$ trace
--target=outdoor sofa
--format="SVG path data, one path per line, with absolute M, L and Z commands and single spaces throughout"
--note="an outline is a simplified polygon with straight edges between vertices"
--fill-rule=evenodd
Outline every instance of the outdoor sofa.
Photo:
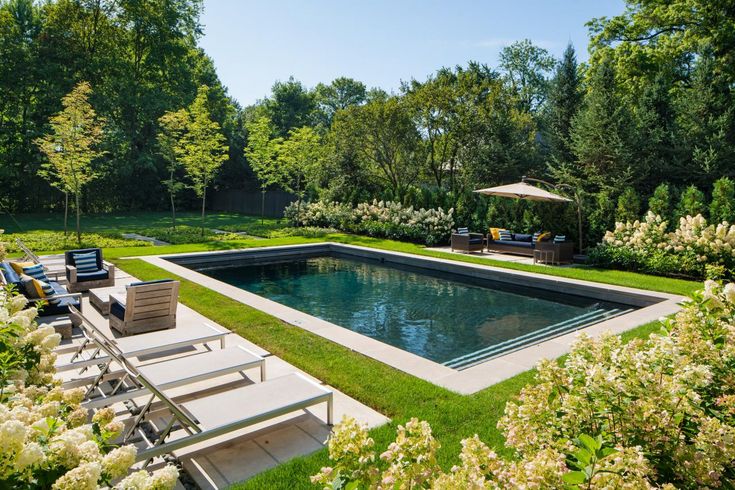
M 40 315 L 44 317 L 51 316 L 66 315 L 70 314 L 69 306 L 81 309 L 81 293 L 71 293 L 62 285 L 58 281 L 52 280 L 46 277 L 45 283 L 51 288 L 48 295 L 44 290 L 43 294 L 38 294 L 32 286 L 28 284 L 28 279 L 24 280 L 8 261 L 3 261 L 0 265 L 0 283 L 5 286 L 9 285 L 15 287 L 16 290 L 27 298 L 32 306 L 40 305 L 42 302 L 46 302 L 41 308 Z
M 488 252 L 494 252 L 528 256 L 533 257 L 535 250 L 553 251 L 553 263 L 573 263 L 574 243 L 566 240 L 566 237 L 558 235 L 551 239 L 544 239 L 542 234 L 537 233 L 533 235 L 532 234 L 510 233 L 510 240 L 495 239 L 492 233 L 487 234 L 487 248 Z M 541 237 L 541 240 L 534 239 Z M 549 232 L 548 237 L 552 236 Z
M 88 249 L 82 249 L 66 251 L 65 256 L 66 275 L 70 292 L 83 292 L 91 289 L 114 286 L 115 266 L 103 260 L 101 248 L 90 248 Z

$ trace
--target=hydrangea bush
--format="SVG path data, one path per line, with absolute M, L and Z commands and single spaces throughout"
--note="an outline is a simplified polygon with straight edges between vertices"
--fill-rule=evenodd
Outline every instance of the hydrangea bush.
M 136 450 L 134 446 L 116 447 L 113 443 L 123 429 L 122 423 L 114 420 L 114 411 L 110 409 L 99 410 L 89 422 L 88 411 L 80 405 L 86 391 L 82 388 L 64 391 L 54 377 L 56 357 L 52 350 L 60 343 L 60 337 L 51 326 L 36 326 L 37 308 L 28 307 L 26 298 L 9 290 L 0 290 L 0 488 L 81 490 L 102 488 L 162 490 L 173 488 L 179 475 L 175 467 L 167 466 L 152 474 L 142 470 L 121 480 L 135 462 Z
M 322 201 L 307 203 L 293 203 L 286 208 L 284 212 L 287 219 L 296 226 L 307 226 L 338 229 L 348 232 L 433 245 L 447 241 L 454 225 L 453 210 L 445 211 L 441 208 L 430 209 L 407 207 L 395 202 L 375 200 L 371 203 L 360 203 L 354 208 L 346 204 L 336 202 Z
M 437 468 L 435 460 L 436 444 L 427 423 L 413 420 L 398 429 L 398 438 L 379 458 L 374 455 L 374 444 L 366 428 L 347 418 L 337 425 L 328 445 L 332 464 L 311 479 L 324 488 L 545 489 L 669 489 L 732 488 L 735 477 L 735 285 L 707 281 L 703 291 L 697 293 L 674 318 L 662 320 L 662 331 L 624 344 L 618 336 L 607 334 L 597 339 L 581 336 L 563 362 L 541 361 L 534 383 L 524 388 L 516 399 L 509 402 L 498 425 L 517 457 L 505 461 L 475 436 L 464 440 L 458 464 L 447 473 Z
M 672 232 L 666 232 L 668 223 L 659 216 L 649 212 L 642 222 L 616 223 L 615 229 L 606 233 L 601 244 L 590 252 L 590 261 L 594 264 L 628 270 L 637 270 L 650 273 L 701 278 L 735 277 L 735 226 L 725 222 L 709 225 L 701 215 L 680 218 L 679 226 Z

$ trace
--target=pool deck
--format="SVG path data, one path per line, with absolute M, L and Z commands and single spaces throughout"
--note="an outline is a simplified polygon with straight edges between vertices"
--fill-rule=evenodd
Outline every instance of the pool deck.
M 219 489 L 247 479 L 296 457 L 307 455 L 323 448 L 331 429 L 326 423 L 326 411 L 322 404 L 309 409 L 298 411 L 227 434 L 174 452 L 186 471 L 201 489 Z M 191 399 L 210 393 L 255 383 L 259 373 L 257 369 L 245 372 L 246 376 L 236 373 L 167 390 L 168 395 L 177 399 Z M 349 415 L 372 428 L 385 424 L 390 420 L 378 412 L 328 385 L 334 393 L 334 421 L 338 422 L 345 415 Z M 241 346 L 265 358 L 267 378 L 271 379 L 297 372 L 318 383 L 322 382 L 235 333 L 230 333 L 225 337 L 227 346 Z M 189 347 L 156 355 L 139 357 L 137 364 L 141 366 L 183 356 L 195 355 L 209 348 L 216 351 L 220 348 L 218 340 L 206 346 Z M 193 325 L 207 323 L 221 330 L 226 329 L 179 302 L 177 310 L 177 329 L 185 330 Z M 82 315 L 108 336 L 117 336 L 109 327 L 109 320 L 90 303 L 88 293 L 84 293 Z M 121 422 L 128 424 L 132 419 L 124 402 L 112 405 Z M 117 268 L 115 285 L 122 286 L 139 280 Z M 74 338 L 62 342 L 61 349 L 77 344 L 83 340 L 80 330 L 74 328 Z M 59 260 L 56 256 L 41 257 L 45 264 L 52 264 Z M 69 353 L 59 354 L 59 362 L 68 361 Z M 166 412 L 162 410 L 150 414 L 154 420 Z M 76 371 L 58 373 L 62 380 Z M 184 431 L 172 433 L 172 440 L 180 437 Z M 146 396 L 135 399 L 141 405 L 147 401 Z M 88 373 L 97 374 L 97 366 L 91 366 Z M 176 488 L 184 490 L 180 482 Z M 153 469 L 161 464 L 153 464 Z
M 332 243 L 252 248 L 246 250 L 138 257 L 144 261 L 272 315 L 288 323 L 299 327 L 412 375 L 461 394 L 471 394 L 533 368 L 543 359 L 553 359 L 568 353 L 580 332 L 594 337 L 606 332 L 618 334 L 676 312 L 683 297 L 669 294 L 513 270 L 356 246 Z M 458 371 L 379 341 L 212 278 L 169 260 L 193 263 L 205 260 L 232 261 L 259 254 L 294 256 L 326 250 L 347 253 L 364 257 L 384 258 L 395 263 L 457 273 L 535 287 L 590 296 L 609 301 L 640 306 L 637 310 L 503 355 L 466 369 Z

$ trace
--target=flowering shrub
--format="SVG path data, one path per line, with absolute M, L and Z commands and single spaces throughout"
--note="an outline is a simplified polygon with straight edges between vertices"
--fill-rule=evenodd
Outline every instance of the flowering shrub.
M 541 361 L 534 383 L 524 388 L 516 399 L 509 402 L 498 425 L 517 457 L 509 461 L 503 460 L 476 436 L 463 440 L 459 464 L 446 473 L 436 468 L 434 456 L 437 446 L 427 424 L 413 420 L 399 430 L 399 436 L 378 461 L 366 429 L 348 418 L 336 426 L 328 448 L 334 466 L 325 468 L 311 479 L 326 488 L 371 488 L 498 489 L 502 488 L 577 489 L 730 488 L 735 478 L 735 285 L 706 281 L 705 286 L 673 319 L 664 320 L 662 332 L 624 344 L 618 336 L 607 334 L 596 340 L 582 335 L 563 362 Z
M 114 420 L 114 411 L 110 409 L 99 410 L 88 424 L 88 411 L 80 405 L 86 391 L 82 388 L 64 391 L 54 377 L 56 357 L 52 350 L 61 342 L 53 327 L 35 324 L 37 308 L 27 308 L 27 299 L 8 290 L 0 290 L 0 488 L 54 489 L 59 490 L 94 489 L 104 486 L 112 486 L 112 482 L 125 476 L 135 461 L 136 451 L 134 446 L 115 447 L 112 443 L 124 429 L 122 423 Z M 168 466 L 151 475 L 144 471 L 133 474 L 115 484 L 114 489 L 171 489 L 176 483 L 179 474 L 175 468 Z
M 735 273 L 735 226 L 725 222 L 715 225 L 709 225 L 701 215 L 684 217 L 680 219 L 679 227 L 672 232 L 667 232 L 667 222 L 650 211 L 642 222 L 616 223 L 615 229 L 606 233 L 601 244 L 590 252 L 590 263 L 604 266 L 667 275 L 680 275 L 701 278 L 719 274 L 732 278 Z
M 354 209 L 348 205 L 336 202 L 321 201 L 310 203 L 293 203 L 284 210 L 285 217 L 297 226 L 308 226 L 339 229 L 344 231 L 399 240 L 404 240 L 432 245 L 447 241 L 454 225 L 452 208 L 446 213 L 442 208 L 430 209 L 416 209 L 404 206 L 399 203 L 374 200 L 372 203 L 360 203 Z

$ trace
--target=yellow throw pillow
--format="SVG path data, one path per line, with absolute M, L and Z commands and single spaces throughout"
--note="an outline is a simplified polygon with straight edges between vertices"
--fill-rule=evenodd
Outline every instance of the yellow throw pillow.
M 495 240 L 500 240 L 499 230 L 505 230 L 502 228 L 490 228 L 490 233 L 494 241 Z
M 34 265 L 36 265 L 32 262 L 10 262 L 11 267 L 13 268 L 18 275 L 20 275 L 24 273 L 23 268 L 26 267 L 30 267 Z
M 537 241 L 546 241 L 550 239 L 551 237 L 551 232 L 543 232 L 537 239 Z
M 24 290 L 27 297 L 34 299 L 42 299 L 47 297 L 46 293 L 44 290 L 43 283 L 25 274 L 21 274 L 20 277 L 21 281 L 21 285 Z

